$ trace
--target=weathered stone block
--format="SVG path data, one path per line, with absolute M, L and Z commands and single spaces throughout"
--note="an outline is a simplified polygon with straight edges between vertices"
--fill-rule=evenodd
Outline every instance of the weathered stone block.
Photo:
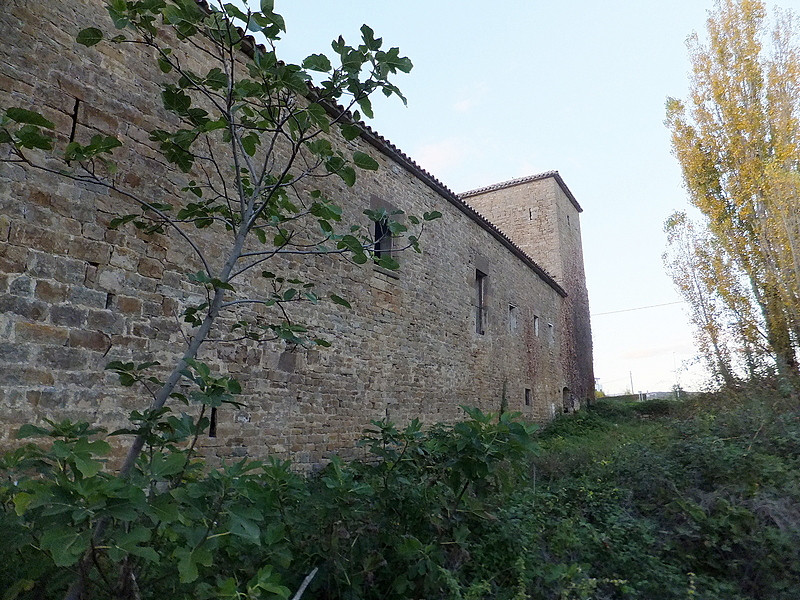
M 147 278 L 160 279 L 164 270 L 161 261 L 148 258 L 142 258 L 138 264 L 138 273 Z
M 98 270 L 98 275 L 96 275 L 95 280 L 98 288 L 102 290 L 116 294 L 125 289 L 128 277 L 124 271 L 106 269 Z
M 103 242 L 83 238 L 79 239 L 71 240 L 68 245 L 67 252 L 69 255 L 77 259 L 92 263 L 96 263 L 101 265 L 109 262 L 111 255 L 111 246 Z
M 36 344 L 55 345 L 62 346 L 66 343 L 69 336 L 69 330 L 62 328 L 40 323 L 17 322 L 14 329 L 16 342 L 24 344 Z
M 26 395 L 27 400 L 32 406 L 50 410 L 57 409 L 65 409 L 69 404 L 69 394 L 65 392 L 57 392 L 55 389 L 49 388 L 34 390 L 29 391 Z
M 139 357 L 144 361 L 144 357 L 140 354 L 147 349 L 147 339 L 140 337 L 120 335 L 112 335 L 111 337 L 112 347 L 116 347 L 124 349 L 129 352 L 133 352 L 135 356 Z
M 92 223 L 83 223 L 82 230 L 83 235 L 86 239 L 100 241 L 106 240 L 105 239 L 107 228 L 103 226 Z M 113 246 L 111 246 L 112 252 L 113 250 Z M 107 260 L 103 262 L 108 262 Z
M 28 253 L 27 247 L 15 246 L 8 243 L 0 243 L 0 272 L 9 273 L 22 273 L 25 269 Z
M 69 336 L 69 346 L 74 347 L 86 348 L 92 350 L 105 353 L 111 346 L 111 339 L 109 335 L 97 331 L 75 330 L 71 330 Z
M 27 366 L 5 365 L 3 368 L 3 377 L 4 385 L 9 386 L 29 386 L 52 385 L 55 381 L 52 373 L 44 369 Z
M 52 304 L 60 303 L 66 300 L 68 296 L 70 288 L 68 286 L 48 280 L 37 280 L 35 288 L 35 296 L 42 301 Z
M 70 305 L 64 304 L 51 307 L 50 316 L 51 321 L 54 325 L 58 325 L 77 328 L 85 326 L 88 313 L 86 309 L 76 307 Z
M 87 317 L 87 327 L 101 331 L 108 334 L 119 334 L 124 332 L 124 318 L 113 311 L 109 310 L 90 310 Z
M 34 285 L 34 281 L 30 277 L 24 276 L 13 278 L 9 283 L 9 293 L 27 297 L 32 295 Z
M 106 308 L 108 297 L 108 293 L 91 289 L 81 286 L 73 286 L 70 291 L 69 298 L 69 302 L 73 304 L 93 308 Z
M 91 365 L 88 352 L 82 349 L 67 347 L 57 347 L 50 346 L 42 348 L 38 358 L 38 364 L 49 369 L 71 371 L 84 370 Z
M 115 296 L 113 302 L 115 307 L 119 312 L 134 315 L 140 315 L 142 311 L 142 302 L 137 298 L 122 296 Z
M 71 284 L 83 283 L 86 269 L 85 263 L 71 258 L 53 255 L 38 251 L 30 251 L 27 257 L 27 269 L 30 275 L 38 278 L 53 279 L 60 282 Z
M 17 221 L 12 224 L 9 236 L 9 243 L 53 254 L 65 254 L 70 240 L 69 236 L 62 234 L 58 232 L 37 227 L 21 222 Z
M 6 294 L 0 297 L 0 313 L 5 312 L 16 314 L 31 320 L 40 321 L 45 319 L 47 315 L 47 304 L 34 299 L 30 299 L 10 294 Z
M 0 363 L 25 363 L 29 359 L 30 353 L 28 348 L 20 344 L 16 344 L 8 342 L 0 342 Z
M 162 316 L 162 302 L 155 302 L 149 301 L 147 302 L 143 302 L 141 307 L 143 315 L 147 317 L 158 317 Z
M 157 329 L 147 323 L 137 322 L 132 324 L 130 329 L 130 333 L 133 337 L 138 338 L 147 339 L 151 339 L 155 338 L 157 333 Z
M 129 271 L 135 271 L 140 256 L 134 251 L 123 247 L 114 247 L 113 251 L 110 258 L 110 265 L 116 267 Z

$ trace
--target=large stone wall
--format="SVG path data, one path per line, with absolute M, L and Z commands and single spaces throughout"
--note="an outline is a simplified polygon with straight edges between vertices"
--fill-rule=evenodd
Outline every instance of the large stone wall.
M 418 416 L 425 422 L 460 419 L 460 404 L 498 410 L 505 392 L 508 406 L 534 420 L 546 420 L 562 408 L 562 388 L 579 389 L 564 352 L 574 350 L 570 299 L 559 285 L 494 228 L 383 139 L 369 132 L 348 146 L 368 152 L 380 163 L 380 170 L 362 174 L 354 189 L 328 179 L 325 192 L 343 206 L 345 220 L 360 222 L 372 202 L 387 202 L 413 215 L 437 209 L 444 216 L 432 223 L 422 240 L 423 254 L 404 253 L 397 274 L 331 257 L 287 260 L 270 266 L 279 273 L 296 273 L 317 284 L 321 297 L 333 291 L 349 298 L 351 311 L 329 303 L 301 309 L 295 316 L 321 331 L 334 344 L 328 349 L 309 350 L 248 342 L 207 344 L 202 357 L 222 373 L 233 373 L 243 384 L 245 408 L 220 410 L 217 437 L 201 440 L 206 453 L 223 457 L 275 453 L 308 465 L 335 451 L 350 449 L 370 419 L 390 418 L 401 423 Z M 203 291 L 185 277 L 200 268 L 195 259 L 177 239 L 162 235 L 152 240 L 131 229 L 109 230 L 110 219 L 126 209 L 126 198 L 109 190 L 19 166 L 0 162 L 0 445 L 10 445 L 14 430 L 23 423 L 56 418 L 80 419 L 113 428 L 123 424 L 130 409 L 145 407 L 146 398 L 131 388 L 122 388 L 103 366 L 112 360 L 154 360 L 173 365 L 180 354 L 184 335 L 179 316 L 184 307 L 201 299 Z M 10 0 L 0 18 L 0 107 L 37 108 L 67 133 L 76 117 L 78 139 L 99 132 L 116 134 L 125 144 L 118 156 L 124 185 L 153 199 L 170 200 L 187 178 L 161 162 L 147 132 L 169 118 L 161 110 L 158 86 L 162 77 L 144 50 L 99 45 L 88 49 L 73 42 L 76 32 L 89 25 L 110 28 L 100 0 Z M 485 333 L 476 332 L 476 271 L 486 274 Z M 208 236 L 202 242 L 212 255 L 224 240 Z M 245 292 L 264 293 L 257 282 L 244 282 Z M 542 320 L 539 335 L 534 332 L 534 314 Z
M 551 172 L 493 185 L 463 194 L 462 198 L 503 231 L 521 248 L 547 270 L 567 293 L 560 306 L 558 324 L 561 331 L 560 361 L 564 374 L 562 393 L 565 410 L 571 410 L 594 398 L 594 382 L 592 358 L 592 344 L 588 295 L 585 278 L 580 225 L 581 208 L 557 172 Z

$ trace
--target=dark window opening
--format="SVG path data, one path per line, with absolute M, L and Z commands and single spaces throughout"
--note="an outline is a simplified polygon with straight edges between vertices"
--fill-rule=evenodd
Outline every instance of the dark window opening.
M 386 219 L 382 219 L 378 221 L 375 221 L 374 230 L 374 256 L 376 260 L 386 256 L 391 256 L 392 246 L 392 235 Z
M 476 270 L 476 332 L 482 335 L 485 333 L 485 329 L 487 317 L 486 312 L 486 283 L 487 275 L 479 270 Z
M 74 108 L 73 109 L 71 130 L 69 140 L 70 143 L 75 141 L 76 130 L 78 125 L 78 121 L 80 105 L 81 99 L 75 98 Z
M 531 406 L 532 404 L 532 390 L 526 387 L 524 396 L 525 398 L 525 406 Z
M 209 437 L 213 438 L 217 438 L 217 407 L 212 407 L 211 410 L 209 430 Z
M 516 333 L 518 329 L 518 311 L 517 306 L 509 303 L 509 333 Z

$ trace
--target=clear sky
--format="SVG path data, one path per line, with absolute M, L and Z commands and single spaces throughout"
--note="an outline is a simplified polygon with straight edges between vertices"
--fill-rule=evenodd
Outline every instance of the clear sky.
M 661 264 L 665 243 L 663 223 L 673 211 L 687 208 L 679 167 L 670 151 L 669 134 L 663 124 L 665 98 L 686 96 L 689 68 L 685 39 L 694 30 L 702 34 L 712 0 L 482 0 L 338 0 L 276 0 L 276 10 L 286 18 L 288 32 L 278 49 L 284 60 L 297 61 L 314 52 L 330 52 L 329 42 L 341 33 L 349 43 L 357 43 L 362 22 L 369 24 L 388 46 L 398 46 L 416 65 L 410 74 L 395 79 L 409 100 L 407 109 L 398 99 L 375 103 L 376 118 L 369 124 L 456 193 L 548 170 L 558 170 L 583 208 L 581 225 L 594 340 L 595 375 L 606 393 L 633 391 L 668 391 L 678 380 L 685 389 L 698 389 L 703 380 L 685 310 Z M 780 0 L 777 5 L 800 12 L 800 0 Z

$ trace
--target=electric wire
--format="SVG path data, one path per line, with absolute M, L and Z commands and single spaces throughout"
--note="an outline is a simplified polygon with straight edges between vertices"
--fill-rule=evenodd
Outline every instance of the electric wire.
M 601 316 L 634 311 L 679 304 L 683 304 L 685 301 L 677 301 L 673 302 L 659 304 L 639 307 L 638 307 L 606 312 L 601 313 L 597 313 L 591 314 L 591 317 Z

